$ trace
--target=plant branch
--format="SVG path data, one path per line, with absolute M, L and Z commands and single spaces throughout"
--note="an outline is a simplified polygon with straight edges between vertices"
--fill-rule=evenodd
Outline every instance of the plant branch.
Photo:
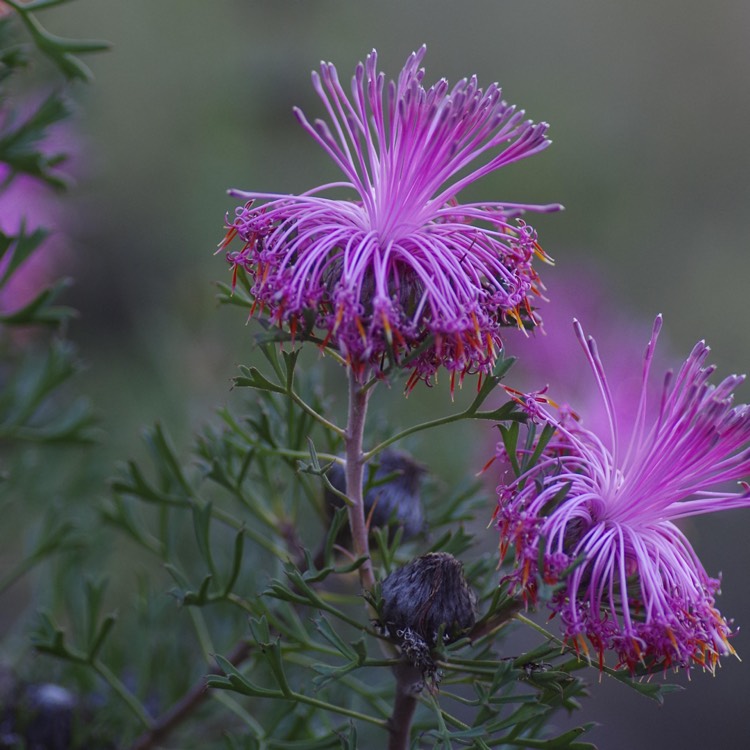
M 393 669 L 396 680 L 396 687 L 393 711 L 387 722 L 389 733 L 388 750 L 407 750 L 410 746 L 410 730 L 417 704 L 417 697 L 424 685 L 424 678 L 420 669 L 402 659 Z
M 479 621 L 466 636 L 474 643 L 480 639 L 495 633 L 499 629 L 513 619 L 523 607 L 523 602 L 519 600 L 511 599 L 504 607 Z
M 319 413 L 304 401 L 291 387 L 287 392 L 287 394 L 291 400 L 325 428 L 341 437 L 345 437 L 345 431 L 332 422 L 328 420 Z
M 357 381 L 353 368 L 349 368 L 349 394 L 348 417 L 345 439 L 345 459 L 346 493 L 349 499 L 348 514 L 355 558 L 367 558 L 359 570 L 361 586 L 368 592 L 373 588 L 375 581 L 369 550 L 368 531 L 364 511 L 363 488 L 363 472 L 366 461 L 362 451 L 365 422 L 370 391 L 365 391 Z
M 205 678 L 202 678 L 176 703 L 168 710 L 154 721 L 149 729 L 136 739 L 130 750 L 148 750 L 157 746 L 203 702 L 209 695 Z M 236 667 L 246 660 L 250 653 L 249 645 L 244 641 L 237 644 L 227 658 Z
M 363 461 L 368 461 L 387 447 L 415 433 L 468 419 L 500 421 L 509 417 L 500 414 L 500 409 L 489 411 L 479 411 L 478 398 L 464 411 L 412 426 L 381 442 L 363 455 Z

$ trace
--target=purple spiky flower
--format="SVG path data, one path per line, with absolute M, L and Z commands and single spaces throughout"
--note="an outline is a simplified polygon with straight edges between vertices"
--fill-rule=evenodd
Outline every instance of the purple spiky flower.
M 610 426 L 608 444 L 565 413 L 558 418 L 537 402 L 534 409 L 557 429 L 538 462 L 509 485 L 499 487 L 498 524 L 502 557 L 514 549 L 514 567 L 508 578 L 513 591 L 535 602 L 541 582 L 559 586 L 547 604 L 559 618 L 567 641 L 588 655 L 591 643 L 602 665 L 605 650 L 613 650 L 630 671 L 697 665 L 713 671 L 721 655 L 735 652 L 729 643 L 730 626 L 714 606 L 720 580 L 709 577 L 689 542 L 673 521 L 716 511 L 750 506 L 750 489 L 743 481 L 736 492 L 721 485 L 742 479 L 750 473 L 750 406 L 732 406 L 732 393 L 744 377 L 731 375 L 715 386 L 708 382 L 715 368 L 705 364 L 710 349 L 700 341 L 675 376 L 668 372 L 656 401 L 655 418 L 646 417 L 649 371 L 662 321 L 658 316 L 644 358 L 640 396 L 628 410 L 616 411 L 594 339 L 586 339 L 578 321 L 575 327 L 605 404 Z M 621 419 L 632 419 L 629 444 L 623 445 Z
M 491 202 L 458 204 L 457 196 L 463 188 L 501 167 L 537 153 L 547 146 L 546 125 L 524 120 L 524 113 L 503 101 L 496 83 L 482 91 L 475 77 L 461 80 L 451 88 L 446 80 L 424 88 L 423 48 L 409 56 L 397 82 L 387 83 L 378 69 L 375 50 L 357 66 L 348 95 L 331 63 L 321 65 L 320 74 L 313 73 L 313 84 L 330 120 L 311 123 L 295 108 L 297 120 L 342 170 L 345 178 L 298 195 L 229 191 L 246 201 L 228 221 L 222 250 L 238 235 L 243 248 L 227 251 L 227 259 L 235 271 L 240 268 L 249 274 L 256 309 L 265 310 L 271 321 L 289 328 L 293 335 L 312 317 L 324 343 L 336 347 L 360 379 L 412 354 L 409 390 L 419 379 L 429 381 L 440 366 L 459 374 L 490 371 L 502 345 L 501 326 L 535 321 L 529 297 L 539 292 L 540 283 L 531 262 L 534 256 L 546 259 L 533 229 L 517 217 L 526 210 L 551 211 L 560 207 Z M 353 191 L 353 198 L 323 197 L 326 190 Z

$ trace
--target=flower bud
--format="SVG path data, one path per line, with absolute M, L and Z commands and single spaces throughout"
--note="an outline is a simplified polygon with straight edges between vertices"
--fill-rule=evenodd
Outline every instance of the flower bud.
M 394 571 L 383 580 L 381 592 L 382 598 L 381 625 L 388 636 L 398 644 L 407 660 L 428 674 L 434 674 L 435 668 L 432 653 L 441 638 L 443 643 L 453 642 L 474 626 L 476 599 L 464 576 L 462 563 L 446 552 L 433 552 L 417 558 L 405 566 Z
M 390 525 L 393 532 L 398 527 L 403 528 L 403 539 L 407 540 L 425 532 L 426 526 L 420 494 L 420 486 L 427 469 L 406 453 L 393 450 L 384 450 L 379 458 L 379 464 L 372 478 L 373 485 L 364 498 L 364 509 L 365 517 L 370 519 L 370 528 L 382 528 Z M 346 491 L 345 473 L 341 464 L 334 464 L 328 472 L 327 476 L 334 488 L 342 493 Z M 328 490 L 324 493 L 328 509 L 332 510 L 343 506 L 341 499 Z

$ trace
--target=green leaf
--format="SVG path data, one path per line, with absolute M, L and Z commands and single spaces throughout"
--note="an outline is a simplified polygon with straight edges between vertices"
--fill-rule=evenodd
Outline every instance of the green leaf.
M 0 258 L 4 259 L 5 268 L 0 276 L 0 287 L 4 286 L 18 268 L 23 264 L 48 236 L 48 231 L 40 227 L 27 234 L 25 220 L 22 221 L 18 234 L 9 236 L 0 230 Z
M 58 517 L 58 509 L 53 509 L 44 517 L 40 533 L 33 550 L 29 555 L 5 571 L 0 578 L 0 593 L 6 590 L 44 560 L 53 555 L 68 551 L 80 545 L 80 538 L 75 534 L 73 525 L 66 521 L 60 521 Z
M 160 554 L 160 543 L 146 531 L 136 517 L 130 503 L 126 502 L 122 497 L 116 495 L 110 499 L 111 505 L 105 506 L 100 511 L 102 519 L 107 523 L 115 526 L 123 531 L 140 545 L 154 553 Z
M 65 631 L 54 623 L 47 613 L 42 612 L 35 628 L 31 634 L 31 641 L 35 649 L 41 653 L 49 654 L 64 660 L 80 664 L 88 663 L 87 655 L 75 649 L 68 647 L 65 641 Z
M 244 542 L 245 538 L 244 525 L 238 531 L 235 536 L 233 554 L 233 561 L 229 577 L 225 583 L 222 595 L 224 598 L 228 597 L 238 579 L 241 569 L 244 551 Z
M 19 172 L 44 182 L 52 188 L 63 189 L 68 185 L 67 179 L 55 169 L 65 158 L 63 154 L 46 155 L 39 145 L 48 135 L 49 128 L 69 116 L 71 112 L 68 104 L 59 94 L 53 94 L 48 97 L 16 126 L 14 122 L 7 123 L 6 128 L 0 135 L 0 158 L 11 170 L 10 180 Z
M 498 425 L 506 452 L 515 474 L 517 477 L 521 475 L 521 470 L 517 458 L 517 448 L 519 432 L 519 424 L 514 422 L 508 427 L 502 425 Z
M 262 646 L 262 654 L 266 659 L 284 697 L 289 698 L 292 694 L 285 672 L 283 662 L 280 645 L 280 639 Z
M 58 280 L 48 287 L 39 292 L 35 297 L 18 309 L 9 313 L 0 313 L 0 323 L 14 326 L 29 325 L 45 325 L 51 327 L 58 327 L 64 322 L 77 316 L 77 312 L 73 308 L 53 304 L 57 299 L 71 285 L 71 280 L 67 278 Z
M 596 724 L 592 722 L 568 731 L 554 738 L 543 740 L 526 737 L 516 740 L 510 743 L 519 747 L 528 748 L 554 750 L 596 750 L 596 746 L 590 743 L 582 743 L 576 742 L 577 738 L 589 731 Z
M 684 690 L 683 686 L 674 684 L 651 682 L 646 682 L 636 678 L 634 679 L 627 671 L 615 670 L 607 670 L 607 674 L 644 696 L 654 701 L 660 705 L 664 704 L 664 695 L 673 692 L 678 692 Z
M 68 406 L 58 404 L 57 391 L 81 369 L 72 346 L 64 341 L 54 340 L 45 353 L 28 352 L 11 373 L 0 392 L 0 439 L 40 442 L 75 442 L 86 443 L 94 441 L 98 435 L 93 427 L 94 419 L 89 402 L 84 399 L 78 399 Z
M 17 11 L 38 49 L 50 58 L 58 67 L 67 78 L 74 79 L 90 80 L 92 75 L 89 69 L 72 53 L 83 54 L 107 50 L 111 45 L 107 42 L 96 40 L 89 40 L 67 39 L 52 34 L 44 28 L 31 11 L 47 9 L 66 1 L 64 0 L 36 0 L 36 2 L 22 3 L 15 0 L 7 0 L 6 4 L 13 8 Z
M 106 616 L 99 626 L 98 630 L 89 647 L 88 655 L 88 659 L 91 663 L 96 659 L 105 641 L 116 621 L 116 615 L 112 614 Z
M 353 649 L 351 645 L 345 642 L 332 627 L 325 617 L 322 615 L 313 621 L 318 632 L 337 650 L 347 659 L 356 662 L 359 658 L 357 652 Z
M 348 522 L 348 510 L 344 507 L 335 510 L 326 534 L 323 550 L 323 563 L 325 568 L 331 565 L 334 559 L 333 549 L 340 532 Z
M 249 624 L 253 638 L 257 644 L 262 645 L 270 643 L 271 639 L 269 626 L 267 618 L 264 615 L 259 618 L 249 618 Z
M 151 428 L 144 431 L 144 438 L 149 447 L 155 463 L 161 474 L 164 484 L 178 490 L 187 497 L 192 497 L 193 493 L 191 486 L 184 474 L 182 466 L 176 455 L 176 451 L 162 425 L 158 423 Z
M 286 374 L 286 392 L 291 393 L 293 389 L 294 379 L 294 373 L 298 357 L 302 350 L 298 348 L 290 352 L 282 351 L 282 353 Z
M 211 551 L 210 534 L 210 530 L 213 506 L 211 500 L 204 504 L 195 503 L 191 505 L 195 536 L 200 554 L 206 562 L 210 571 L 213 576 L 217 575 Z
M 128 461 L 126 467 L 122 470 L 123 478 L 112 481 L 112 488 L 115 492 L 136 497 L 146 502 L 183 507 L 190 507 L 190 502 L 182 497 L 175 496 L 157 489 L 145 479 L 141 470 L 134 461 Z
M 279 393 L 286 393 L 285 388 L 271 381 L 267 378 L 255 367 L 239 366 L 242 376 L 238 376 L 233 379 L 233 385 L 237 387 L 248 387 L 256 389 Z
M 211 596 L 209 590 L 213 577 L 209 574 L 204 577 L 197 592 L 191 591 L 185 591 L 182 595 L 182 603 L 186 606 L 203 606 L 216 600 L 216 597 Z
M 556 429 L 554 425 L 547 423 L 544 427 L 535 447 L 533 452 L 523 463 L 522 473 L 524 473 L 535 465 L 539 459 L 544 449 L 548 444 Z
M 282 697 L 281 691 L 263 688 L 257 685 L 252 682 L 235 668 L 226 658 L 220 655 L 213 656 L 227 677 L 222 677 L 210 675 L 207 680 L 208 687 L 226 690 L 231 690 L 246 695 L 254 697 L 279 698 Z

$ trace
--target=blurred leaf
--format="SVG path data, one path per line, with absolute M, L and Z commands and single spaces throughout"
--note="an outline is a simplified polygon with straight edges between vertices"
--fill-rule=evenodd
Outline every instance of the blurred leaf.
M 71 113 L 69 104 L 58 94 L 52 94 L 47 98 L 18 124 L 12 118 L 0 134 L 0 160 L 10 168 L 10 180 L 18 173 L 24 174 L 42 181 L 53 188 L 62 189 L 68 187 L 68 182 L 55 168 L 67 157 L 59 153 L 48 156 L 40 148 L 40 144 L 47 138 L 50 127 L 69 117 Z
M 16 235 L 8 235 L 0 230 L 0 257 L 3 261 L 4 268 L 0 280 L 1 289 L 13 275 L 18 268 L 23 264 L 40 245 L 48 235 L 48 231 L 38 228 L 27 234 L 25 220 L 22 220 L 20 228 Z
M 72 524 L 59 518 L 58 509 L 54 509 L 44 517 L 38 537 L 31 553 L 14 565 L 0 577 L 0 594 L 8 588 L 37 565 L 53 555 L 68 551 L 80 545 L 81 541 Z
M 70 286 L 72 280 L 64 278 L 55 282 L 49 287 L 38 293 L 36 297 L 19 309 L 11 313 L 0 313 L 0 323 L 17 326 L 26 325 L 47 325 L 53 327 L 58 327 L 64 322 L 77 315 L 76 311 L 70 307 L 53 305 L 54 301 L 59 297 L 62 292 Z
M 67 442 L 90 443 L 96 439 L 95 420 L 90 404 L 87 399 L 78 399 L 67 405 L 57 391 L 81 369 L 72 345 L 62 340 L 54 340 L 46 352 L 26 354 L 0 392 L 0 440 L 21 440 L 37 442 Z
M 262 688 L 249 680 L 225 658 L 219 655 L 214 656 L 226 677 L 214 676 L 209 676 L 207 682 L 208 687 L 234 691 L 245 695 L 258 697 L 277 698 L 281 697 L 282 693 L 278 690 Z
M 91 80 L 92 75 L 88 67 L 77 58 L 74 54 L 85 54 L 107 50 L 111 45 L 107 42 L 96 40 L 88 40 L 66 39 L 55 35 L 47 31 L 32 13 L 32 11 L 39 11 L 62 4 L 71 0 L 32 0 L 32 2 L 20 2 L 16 0 L 6 0 L 6 4 L 17 11 L 37 48 L 51 59 L 66 77 L 73 79 Z
M 237 387 L 247 387 L 279 393 L 285 393 L 286 391 L 284 387 L 272 382 L 267 378 L 255 367 L 250 367 L 240 366 L 240 372 L 243 374 L 234 378 L 232 383 Z
M 646 682 L 636 677 L 632 676 L 626 671 L 616 670 L 606 672 L 613 678 L 625 684 L 637 692 L 654 701 L 660 705 L 664 704 L 664 696 L 669 693 L 683 691 L 684 687 L 680 685 L 666 683 Z

